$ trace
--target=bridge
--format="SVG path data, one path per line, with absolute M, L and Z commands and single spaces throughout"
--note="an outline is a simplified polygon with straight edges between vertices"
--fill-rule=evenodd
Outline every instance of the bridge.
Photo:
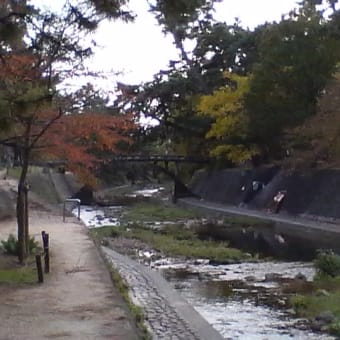
M 173 155 L 142 155 L 138 154 L 136 155 L 120 155 L 114 156 L 110 159 L 113 161 L 137 162 L 174 162 L 179 163 L 183 162 L 190 163 L 209 163 L 212 159 L 193 156 Z
M 213 160 L 209 158 L 198 157 L 194 156 L 172 155 L 167 154 L 165 155 L 152 155 L 138 154 L 136 155 L 119 155 L 111 157 L 111 162 L 152 162 L 155 169 L 164 173 L 174 181 L 173 196 L 174 203 L 178 198 L 187 197 L 191 197 L 195 196 L 183 181 L 178 177 L 177 163 L 186 163 L 207 164 Z M 175 173 L 170 170 L 168 166 L 170 162 L 175 163 L 176 167 Z M 164 162 L 164 166 L 159 165 L 160 162 Z
M 206 158 L 194 156 L 174 155 L 168 155 L 170 154 L 162 155 L 132 154 L 130 155 L 115 155 L 110 158 L 111 164 L 115 162 L 152 162 L 155 170 L 162 172 L 172 179 L 174 181 L 173 198 L 174 202 L 178 198 L 191 196 L 195 196 L 190 190 L 184 182 L 179 178 L 178 174 L 177 163 L 185 163 L 208 164 L 213 160 L 210 158 Z M 51 168 L 57 168 L 64 169 L 64 166 L 68 163 L 64 160 L 46 160 L 44 161 L 34 161 L 30 162 L 30 165 L 33 165 Z M 169 163 L 175 163 L 175 172 L 169 170 Z M 159 165 L 160 161 L 164 163 L 164 166 Z
M 162 162 L 169 163 L 167 162 L 182 163 L 200 163 L 205 164 L 210 162 L 213 160 L 210 158 L 205 158 L 193 156 L 173 155 L 155 155 L 138 154 L 134 155 L 115 155 L 111 157 L 111 161 L 122 162 L 155 162 L 153 163 Z M 31 165 L 49 167 L 57 167 L 66 165 L 66 160 L 45 160 L 43 161 L 31 161 L 30 164 Z

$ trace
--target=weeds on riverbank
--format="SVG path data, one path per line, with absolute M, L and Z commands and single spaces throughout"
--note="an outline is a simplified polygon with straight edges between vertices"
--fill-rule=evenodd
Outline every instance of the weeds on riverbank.
M 106 237 L 120 237 L 124 238 L 137 239 L 147 244 L 152 248 L 163 253 L 165 256 L 177 256 L 189 258 L 204 258 L 216 262 L 236 262 L 245 259 L 249 259 L 249 255 L 237 249 L 228 247 L 228 243 L 209 240 L 200 240 L 194 230 L 185 229 L 182 224 L 168 225 L 160 229 L 154 230 L 139 224 L 131 224 L 127 227 L 112 227 L 97 229 L 92 231 L 93 236 L 98 239 L 102 239 Z
M 250 258 L 250 255 L 244 253 L 240 250 L 233 248 L 229 248 L 228 242 L 216 240 L 212 237 L 210 238 L 203 234 L 205 229 L 202 225 L 202 219 L 205 215 L 200 211 L 196 209 L 189 209 L 167 204 L 156 204 L 144 203 L 130 206 L 124 214 L 120 227 L 105 227 L 91 230 L 91 235 L 99 242 L 106 238 L 114 238 L 119 237 L 139 240 L 149 245 L 149 247 L 161 252 L 166 256 L 177 256 L 189 258 L 204 258 L 218 263 L 235 262 Z M 237 223 L 233 217 L 232 224 Z M 192 220 L 189 224 L 185 221 Z
M 186 219 L 190 219 L 195 218 L 202 217 L 202 213 L 196 209 L 186 209 L 173 205 L 157 204 L 139 203 L 141 204 L 136 204 L 127 208 L 125 213 L 123 217 L 123 222 L 136 221 L 134 222 L 159 221 L 161 222 L 166 221 L 176 221 Z
M 135 321 L 136 325 L 138 329 L 141 333 L 141 340 L 151 340 L 151 336 L 148 331 L 147 327 L 145 325 L 145 318 L 144 313 L 142 308 L 134 304 L 131 299 L 129 295 L 129 287 L 123 279 L 117 270 L 110 265 L 111 278 L 115 286 L 126 303 L 131 314 Z
M 339 256 L 331 253 L 320 253 L 316 259 L 315 263 L 317 274 L 314 280 L 309 286 L 308 291 L 296 291 L 296 295 L 290 298 L 290 303 L 299 317 L 305 317 L 311 320 L 312 324 L 317 325 L 320 329 L 328 332 L 336 336 L 340 336 L 340 293 Z

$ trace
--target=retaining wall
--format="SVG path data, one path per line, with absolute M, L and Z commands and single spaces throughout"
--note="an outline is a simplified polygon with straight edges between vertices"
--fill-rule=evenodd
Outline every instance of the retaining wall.
M 257 210 L 265 210 L 272 206 L 274 196 L 281 190 L 285 190 L 287 193 L 280 212 L 296 216 L 304 216 L 323 217 L 326 219 L 340 219 L 340 170 L 336 169 L 310 171 L 303 173 L 296 172 L 292 173 L 288 173 L 277 167 L 264 167 L 250 170 L 238 169 L 229 169 L 209 171 L 200 171 L 196 173 L 189 186 L 193 193 L 208 201 L 238 206 L 240 205 Z M 259 182 L 264 185 L 261 189 L 254 191 L 251 184 L 255 181 Z

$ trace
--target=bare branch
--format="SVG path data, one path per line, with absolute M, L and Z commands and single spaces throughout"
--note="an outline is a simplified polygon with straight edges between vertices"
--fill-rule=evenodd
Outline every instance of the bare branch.
M 31 150 L 38 141 L 44 134 L 53 123 L 54 123 L 59 119 L 60 119 L 63 114 L 63 113 L 60 107 L 59 108 L 58 113 L 55 117 L 48 121 L 44 127 L 41 130 L 33 139 L 33 140 L 29 146 L 29 147 Z

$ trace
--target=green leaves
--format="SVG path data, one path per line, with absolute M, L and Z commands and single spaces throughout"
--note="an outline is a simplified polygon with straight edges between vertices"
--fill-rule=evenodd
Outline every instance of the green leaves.
M 315 2 L 303 1 L 298 11 L 291 13 L 291 16 L 276 24 L 269 25 L 261 33 L 259 43 L 259 58 L 253 70 L 249 91 L 245 98 L 245 105 L 251 124 L 250 137 L 258 142 L 267 151 L 276 153 L 280 147 L 286 129 L 296 126 L 315 113 L 317 100 L 334 71 L 340 56 L 340 44 L 338 39 L 333 36 L 332 22 L 324 21 L 323 12 L 318 10 Z

